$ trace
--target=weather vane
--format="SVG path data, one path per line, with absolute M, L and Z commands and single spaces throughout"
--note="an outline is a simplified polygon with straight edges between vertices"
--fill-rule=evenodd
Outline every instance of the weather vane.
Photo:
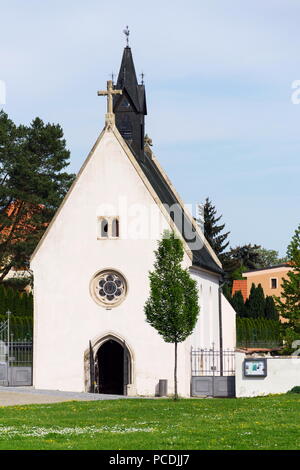
M 143 86 L 144 82 L 144 78 L 145 74 L 143 72 L 140 74 L 141 78 L 141 83 Z
M 126 29 L 123 30 L 123 34 L 124 33 L 126 37 L 127 46 L 128 48 L 129 42 L 129 36 L 130 32 L 127 24 Z

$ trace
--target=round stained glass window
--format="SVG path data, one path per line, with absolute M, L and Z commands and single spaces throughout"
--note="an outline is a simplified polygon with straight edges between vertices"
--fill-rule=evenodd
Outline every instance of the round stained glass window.
M 93 279 L 91 283 L 91 292 L 93 297 L 96 302 L 106 306 L 115 306 L 122 302 L 126 294 L 127 287 L 126 282 L 124 278 L 120 273 L 113 271 L 103 271 L 97 274 Z

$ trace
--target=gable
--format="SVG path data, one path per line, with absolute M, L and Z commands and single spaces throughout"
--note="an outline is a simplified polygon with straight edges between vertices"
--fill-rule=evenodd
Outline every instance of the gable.
M 110 187 L 107 192 L 107 199 L 99 201 L 110 205 L 112 194 L 119 194 L 119 186 L 118 181 L 122 181 L 124 177 L 123 170 L 118 175 L 111 172 L 110 164 L 101 168 L 101 153 L 111 153 L 112 165 L 114 165 L 113 153 L 122 149 L 128 158 L 124 158 L 123 154 L 119 166 L 128 165 L 129 159 L 131 171 L 135 171 L 139 177 L 140 183 L 147 188 L 149 194 L 159 208 L 169 225 L 180 237 L 184 244 L 184 249 L 192 261 L 192 265 L 219 275 L 223 273 L 221 264 L 198 227 L 193 220 L 191 216 L 184 207 L 182 202 L 153 155 L 145 153 L 143 159 L 137 157 L 124 140 L 115 126 L 113 129 L 104 128 L 78 174 L 73 184 L 33 254 L 30 261 L 32 261 L 41 247 L 56 221 L 60 217 L 65 205 L 69 205 L 73 193 L 77 192 L 79 185 L 89 187 L 88 193 L 92 196 L 93 191 L 97 192 L 97 185 L 102 181 L 107 183 L 107 179 L 110 178 Z M 87 172 L 91 174 L 90 178 L 85 176 Z M 94 181 L 94 191 L 90 181 Z M 110 141 L 110 149 L 106 148 Z M 174 208 L 171 214 L 169 208 Z M 92 171 L 87 169 L 92 166 Z M 77 212 L 79 219 L 81 214 Z
M 138 205 L 149 207 L 152 203 L 168 225 L 163 228 L 171 227 L 177 231 L 168 214 L 161 204 L 159 199 L 140 168 L 125 142 L 116 129 L 114 131 L 104 130 L 101 134 L 81 169 L 77 177 L 33 254 L 31 258 L 32 263 L 42 247 L 61 247 L 64 243 L 75 246 L 78 235 L 72 236 L 75 230 L 80 231 L 82 238 L 82 244 L 87 243 L 85 239 L 87 233 L 96 235 L 88 238 L 97 240 L 96 229 L 97 218 L 102 215 L 117 215 L 111 207 L 117 207 L 120 196 L 124 196 L 129 208 L 133 208 Z M 191 259 L 191 253 L 185 243 L 186 251 Z M 155 232 L 156 241 L 162 232 Z M 103 214 L 108 210 L 113 212 L 109 214 Z M 80 250 L 80 245 L 76 248 Z

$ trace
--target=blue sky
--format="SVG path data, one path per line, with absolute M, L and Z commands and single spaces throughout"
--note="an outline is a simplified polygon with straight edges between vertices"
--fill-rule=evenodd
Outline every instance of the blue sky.
M 299 28 L 300 4 L 299 0 L 253 0 L 249 2 L 233 0 L 219 0 L 153 1 L 149 3 L 139 1 L 51 0 L 12 0 L 1 2 L 0 80 L 6 81 L 7 98 L 4 109 L 16 123 L 28 123 L 36 116 L 62 125 L 71 155 L 71 171 L 78 171 L 103 126 L 106 102 L 97 96 L 97 90 L 104 88 L 112 72 L 118 72 L 125 40 L 122 32 L 127 23 L 131 32 L 130 39 L 137 73 L 144 72 L 148 107 L 145 129 L 153 140 L 153 150 L 184 200 L 189 204 L 211 198 L 229 231 L 231 246 L 247 243 L 256 243 L 285 254 L 286 247 L 300 219 L 299 213 L 300 199 L 299 183 L 300 167 L 300 106 L 291 102 L 293 80 L 300 79 L 300 32 Z

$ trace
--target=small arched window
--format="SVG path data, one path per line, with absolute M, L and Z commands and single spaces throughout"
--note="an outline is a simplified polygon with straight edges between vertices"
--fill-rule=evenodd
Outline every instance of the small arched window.
M 115 216 L 114 217 L 108 216 L 101 216 L 97 218 L 97 238 L 100 239 L 112 239 L 119 238 L 119 218 Z
M 102 220 L 101 218 L 101 223 L 100 228 L 101 226 L 100 233 L 101 237 L 103 238 L 108 237 L 108 220 L 104 218 Z
M 117 238 L 119 237 L 119 220 L 116 218 L 115 217 L 112 221 L 112 237 Z

